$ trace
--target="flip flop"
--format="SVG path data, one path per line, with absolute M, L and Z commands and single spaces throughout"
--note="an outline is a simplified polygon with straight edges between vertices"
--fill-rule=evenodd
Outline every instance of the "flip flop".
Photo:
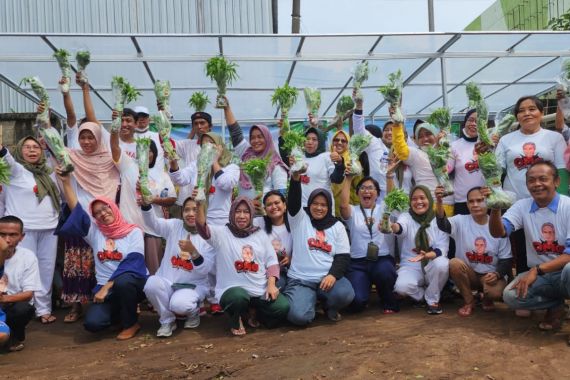
M 72 310 L 64 317 L 64 323 L 72 323 L 77 322 L 82 316 L 82 311 Z
M 544 320 L 538 324 L 538 328 L 542 331 L 551 331 L 558 330 L 562 327 L 562 323 L 565 312 L 564 306 L 559 308 L 547 310 Z
M 467 317 L 473 314 L 474 307 L 475 307 L 474 303 L 468 303 L 470 304 L 465 304 L 465 305 L 458 309 L 458 314 L 462 317 Z
M 231 328 L 230 331 L 231 332 L 233 336 L 245 336 L 247 333 L 243 325 L 241 317 L 240 317 L 239 323 L 240 321 L 240 328 L 238 329 Z
M 54 323 L 57 319 L 54 315 L 50 314 L 46 314 L 39 317 L 40 322 L 45 325 L 49 324 Z

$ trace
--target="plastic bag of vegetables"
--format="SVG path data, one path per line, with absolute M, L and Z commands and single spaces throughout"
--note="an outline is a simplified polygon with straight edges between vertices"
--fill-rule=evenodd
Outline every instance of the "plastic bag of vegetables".
M 224 97 L 227 91 L 227 87 L 235 80 L 238 78 L 236 69 L 238 65 L 235 63 L 230 61 L 223 57 L 220 56 L 209 59 L 206 63 L 206 75 L 212 80 L 216 82 L 218 95 L 216 101 L 216 108 L 225 108 L 227 105 Z
M 151 140 L 150 138 L 138 138 L 135 140 L 136 144 L 136 158 L 138 166 L 139 172 L 139 178 L 140 194 L 145 204 L 152 204 L 153 196 L 149 186 L 148 174 L 149 170 L 149 155 Z
M 50 124 L 49 117 L 49 113 L 50 103 L 49 96 L 44 86 L 41 81 L 38 77 L 34 76 L 35 77 L 26 77 L 21 80 L 20 85 L 25 84 L 29 84 L 31 87 L 34 94 L 38 97 L 45 107 L 43 112 L 37 116 L 37 122 L 41 125 L 45 126 Z
M 309 113 L 311 113 L 313 118 L 312 123 L 314 124 L 318 124 L 318 117 L 319 111 L 321 104 L 321 93 L 320 89 L 314 88 L 304 88 L 304 96 L 307 109 Z
M 447 160 L 451 157 L 451 153 L 449 147 L 441 146 L 435 146 L 433 147 L 428 147 L 426 152 L 428 156 L 432 170 L 437 181 L 440 186 L 441 184 L 444 188 L 444 196 L 452 195 L 454 192 L 453 184 L 449 178 L 447 171 Z
M 449 148 L 450 146 L 449 136 L 451 127 L 451 110 L 446 107 L 442 107 L 434 110 L 427 119 L 427 122 L 436 126 L 440 131 L 444 133 L 444 136 L 440 139 L 438 143 L 440 146 Z
M 10 183 L 11 169 L 6 161 L 3 157 L 1 158 L 0 159 L 0 183 L 2 184 L 6 184 L 6 185 Z
M 398 212 L 402 212 L 406 211 L 409 207 L 409 197 L 404 190 L 400 189 L 394 189 L 388 193 L 384 200 L 384 210 L 382 218 L 380 225 L 380 231 L 383 233 L 391 233 L 390 218 L 391 214 L 396 211 Z
M 478 164 L 487 186 L 491 189 L 492 193 L 487 199 L 487 204 L 489 208 L 502 209 L 507 209 L 513 204 L 516 199 L 515 194 L 502 189 L 501 182 L 502 169 L 497 160 L 497 158 L 494 152 L 486 152 L 478 155 Z
M 473 82 L 469 82 L 466 87 L 466 93 L 469 100 L 469 108 L 475 108 L 477 113 L 477 129 L 479 140 L 490 147 L 494 146 L 494 145 L 490 137 L 489 132 L 487 127 L 488 123 L 488 111 L 487 106 L 481 93 L 479 86 Z
M 351 170 L 350 174 L 356 176 L 361 175 L 363 170 L 362 166 L 360 162 L 359 157 L 369 145 L 371 140 L 371 136 L 358 134 L 352 137 L 349 142 L 349 146 L 350 166 Z
M 401 102 L 403 87 L 402 75 L 401 70 L 397 70 L 397 71 L 388 75 L 389 84 L 382 86 L 380 86 L 378 90 L 383 96 L 385 100 L 394 109 L 394 113 L 391 118 L 397 123 L 403 123 L 404 119 L 400 106 Z
M 114 76 L 111 84 L 114 101 L 114 109 L 120 114 L 117 118 L 112 121 L 111 128 L 112 131 L 117 131 L 120 129 L 122 121 L 122 113 L 124 109 L 124 104 L 134 101 L 140 96 L 140 92 L 135 89 L 130 83 L 120 76 Z
M 80 77 L 79 80 L 82 84 L 84 84 L 88 82 L 88 78 L 85 72 L 85 70 L 87 66 L 90 62 L 90 52 L 86 50 L 79 50 L 76 54 L 76 60 L 78 67 L 78 72 Z
M 49 149 L 53 153 L 58 164 L 63 170 L 63 176 L 73 171 L 74 167 L 70 158 L 68 151 L 67 151 L 62 137 L 58 131 L 54 128 L 50 127 L 48 128 L 39 128 L 39 132 L 40 136 L 44 139 Z
M 342 122 L 346 113 L 354 108 L 355 104 L 351 97 L 347 95 L 341 97 L 337 103 L 336 108 L 336 114 L 334 118 L 330 123 L 331 127 L 336 126 L 340 122 L 342 126 Z
M 271 98 L 273 107 L 277 105 L 280 109 L 281 113 L 281 118 L 283 123 L 281 127 L 285 132 L 290 130 L 290 124 L 288 118 L 288 114 L 290 110 L 295 104 L 297 100 L 298 96 L 298 89 L 294 87 L 290 87 L 287 82 L 281 87 L 276 88 Z
M 353 89 L 357 91 L 355 91 L 355 99 L 362 100 L 363 97 L 361 89 L 363 83 L 368 80 L 370 69 L 369 71 L 368 61 L 364 61 L 366 62 L 359 63 L 354 67 L 352 75 L 353 77 Z
M 249 178 L 252 184 L 256 194 L 256 197 L 259 197 L 263 195 L 264 184 L 267 176 L 267 170 L 269 162 L 269 157 L 264 158 L 253 158 L 242 163 L 241 166 L 242 169 Z
M 159 111 L 158 115 L 153 115 L 152 119 L 162 140 L 162 146 L 167 157 L 170 161 L 174 160 L 178 160 L 180 158 L 175 149 L 170 139 L 171 129 L 171 124 L 168 116 L 166 111 Z
M 205 201 L 208 193 L 210 189 L 204 189 L 209 175 L 212 169 L 212 165 L 215 159 L 217 154 L 217 150 L 215 145 L 210 143 L 205 143 L 201 145 L 201 149 L 197 159 L 197 192 L 196 201 Z
M 208 104 L 211 102 L 205 92 L 196 92 L 191 95 L 191 96 L 188 101 L 188 105 L 193 108 L 196 112 L 203 112 Z
M 307 167 L 305 160 L 305 156 L 303 152 L 305 137 L 302 133 L 290 129 L 284 133 L 282 137 L 284 142 L 282 149 L 289 154 L 289 156 L 293 158 L 295 162 L 290 168 L 290 172 L 299 172 L 304 171 Z
M 156 80 L 154 86 L 154 91 L 158 104 L 160 104 L 167 117 L 169 118 L 172 116 L 169 103 L 170 103 L 171 88 L 169 80 Z
M 66 82 L 60 85 L 61 93 L 68 93 L 70 89 L 71 73 L 72 75 L 71 66 L 69 60 L 70 53 L 64 49 L 57 49 L 53 55 L 53 56 L 57 61 L 62 73 L 62 77 L 66 78 Z
M 495 126 L 491 132 L 491 136 L 497 135 L 499 138 L 505 135 L 511 131 L 512 124 L 516 121 L 516 117 L 510 112 L 497 112 L 495 119 Z

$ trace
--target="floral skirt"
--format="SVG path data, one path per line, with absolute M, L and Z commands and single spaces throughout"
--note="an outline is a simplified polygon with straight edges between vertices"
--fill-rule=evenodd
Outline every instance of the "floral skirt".
M 65 248 L 63 274 L 63 280 L 62 299 L 64 302 L 71 303 L 77 302 L 86 303 L 90 301 L 92 297 L 92 290 L 96 284 L 94 268 L 94 259 L 91 247 L 81 238 L 73 238 L 67 237 L 65 240 Z

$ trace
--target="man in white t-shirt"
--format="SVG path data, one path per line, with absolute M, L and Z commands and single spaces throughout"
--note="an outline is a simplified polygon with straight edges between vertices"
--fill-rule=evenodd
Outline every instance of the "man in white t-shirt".
M 508 285 L 503 294 L 504 301 L 511 307 L 517 309 L 535 310 L 548 309 L 544 320 L 539 325 L 540 330 L 552 330 L 559 327 L 565 313 L 564 300 L 570 298 L 570 198 L 555 192 L 560 180 L 556 166 L 550 161 L 532 163 L 526 172 L 526 185 L 531 197 L 518 200 L 501 218 L 500 210 L 493 208 L 488 226 L 493 237 L 506 237 L 519 228 L 524 229 L 526 239 L 527 259 L 530 270 L 520 274 Z M 490 189 L 483 189 L 484 195 L 490 195 Z
M 24 239 L 23 225 L 22 221 L 13 215 L 0 218 L 0 237 L 7 245 L 8 254 L 4 262 L 4 272 L 0 280 L 0 307 L 6 316 L 6 323 L 10 328 L 10 336 L 9 351 L 19 351 L 24 348 L 25 330 L 27 325 L 34 316 L 33 297 L 35 291 L 41 290 L 38 263 L 35 254 L 29 250 L 16 246 Z

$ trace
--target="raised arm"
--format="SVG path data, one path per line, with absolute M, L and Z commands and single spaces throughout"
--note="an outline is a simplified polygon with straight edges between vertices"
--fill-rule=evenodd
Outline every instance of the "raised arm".
M 76 114 L 74 108 L 71 96 L 69 91 L 67 92 L 62 92 L 65 111 L 66 111 L 66 118 L 67 126 L 70 128 L 75 126 L 77 122 Z M 60 85 L 65 84 L 69 79 L 65 77 L 62 77 L 59 82 Z
M 66 200 L 68 206 L 70 210 L 74 210 L 78 203 L 77 195 L 72 186 L 71 181 L 71 174 L 61 175 L 61 169 L 57 166 L 55 170 L 57 175 L 57 176 L 60 181 L 62 185 L 63 190 L 63 194 Z
M 111 130 L 110 137 L 110 141 L 112 156 L 114 162 L 119 162 L 121 154 L 120 142 L 119 135 L 119 131 L 115 131 Z M 116 119 L 118 116 L 118 112 L 115 110 L 113 110 L 112 115 L 112 120 Z
M 242 130 L 234 115 L 229 102 L 226 97 L 226 105 L 224 108 L 224 112 L 226 123 L 230 131 L 231 140 L 234 148 L 238 146 L 244 139 Z
M 206 204 L 202 201 L 198 201 L 197 203 L 196 224 L 197 230 L 201 237 L 206 240 L 209 240 L 211 236 L 210 231 L 207 224 L 206 215 L 206 210 L 205 212 Z
M 350 200 L 350 196 L 351 184 L 354 177 L 345 174 L 345 178 L 342 185 L 340 196 L 340 202 L 339 206 L 341 217 L 345 220 L 349 219 L 351 216 L 352 209 L 349 202 Z
M 302 190 L 300 180 L 300 172 L 291 173 L 287 205 L 288 212 L 291 216 L 295 216 L 300 210 L 302 205 Z
M 78 72 L 76 75 L 76 83 L 81 87 L 82 91 L 84 108 L 87 121 L 94 122 L 100 124 L 96 117 L 93 105 L 91 98 L 90 93 L 89 83 L 80 80 L 80 75 Z

